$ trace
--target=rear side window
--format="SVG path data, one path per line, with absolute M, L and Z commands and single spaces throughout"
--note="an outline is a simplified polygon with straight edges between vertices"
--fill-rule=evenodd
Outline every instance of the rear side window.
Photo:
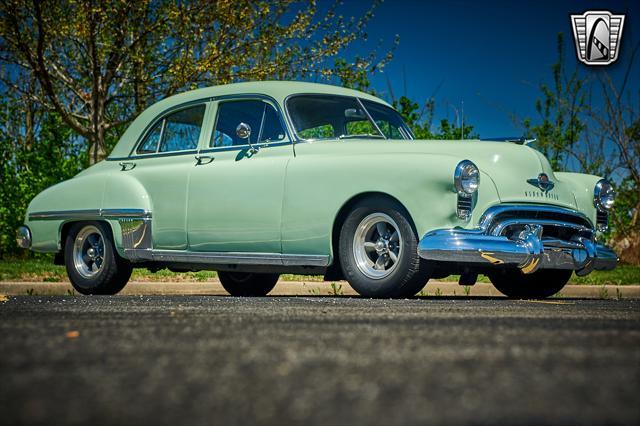
M 282 141 L 286 139 L 286 134 L 281 123 L 279 115 L 275 108 L 269 103 L 259 100 L 238 100 L 221 102 L 218 107 L 218 115 L 212 140 L 208 146 L 213 147 L 225 147 L 247 145 L 248 141 L 237 136 L 236 129 L 240 123 L 248 124 L 251 128 L 249 139 L 251 143 L 265 143 Z
M 164 120 L 160 120 L 159 122 L 155 124 L 151 131 L 149 132 L 144 140 L 140 145 L 137 150 L 137 154 L 146 154 L 158 152 L 157 151 L 164 123 Z
M 162 120 L 158 121 L 147 135 L 136 151 L 137 154 L 147 154 L 161 152 L 173 152 L 197 149 L 199 139 L 206 107 L 205 105 L 198 105 L 177 111 L 166 116 Z

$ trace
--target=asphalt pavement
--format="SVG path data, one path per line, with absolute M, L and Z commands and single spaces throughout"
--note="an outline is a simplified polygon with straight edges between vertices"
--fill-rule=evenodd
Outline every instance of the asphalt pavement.
M 557 299 L 546 301 L 514 301 L 496 298 L 420 298 L 408 300 L 371 300 L 354 297 L 299 296 L 246 299 L 220 296 L 126 296 L 104 297 L 21 296 L 0 298 L 0 401 L 2 424 L 306 425 L 529 424 L 640 424 L 640 301 L 633 299 L 613 300 Z

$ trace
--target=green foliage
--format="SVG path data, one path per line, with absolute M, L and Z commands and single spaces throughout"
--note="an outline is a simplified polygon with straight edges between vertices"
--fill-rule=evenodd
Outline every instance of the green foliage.
M 301 137 L 305 139 L 314 139 L 331 138 L 334 136 L 334 132 L 332 126 L 328 124 L 324 124 L 319 126 L 303 130 L 298 132 Z
M 537 139 L 534 146 L 545 154 L 555 170 L 569 170 L 603 176 L 610 179 L 617 193 L 616 205 L 610 217 L 611 230 L 607 236 L 616 247 L 621 242 L 617 252 L 623 260 L 633 263 L 640 263 L 640 120 L 638 116 L 637 99 L 625 91 L 625 81 L 617 88 L 610 75 L 604 71 L 594 76 L 582 77 L 578 68 L 568 73 L 564 61 L 564 38 L 560 33 L 557 40 L 558 60 L 552 67 L 552 85 L 540 84 L 542 97 L 536 101 L 538 120 L 528 118 L 522 121 L 528 137 L 532 136 Z M 628 73 L 633 65 L 634 53 L 627 65 Z M 592 99 L 599 99 L 595 105 Z
M 15 230 L 22 224 L 28 202 L 42 190 L 63 180 L 71 178 L 81 170 L 86 161 L 86 156 L 83 152 L 82 145 L 78 143 L 72 132 L 55 113 L 35 113 L 39 128 L 38 132 L 28 136 L 24 136 L 24 126 L 7 125 L 7 123 L 15 123 L 15 118 L 21 119 L 20 109 L 16 108 L 16 101 L 11 98 L 0 99 L 0 121 L 5 124 L 0 133 L 0 153 L 2 160 L 0 167 L 0 198 L 2 202 L 0 206 L 0 257 L 10 253 L 17 253 L 18 249 L 15 243 Z
M 146 107 L 159 99 L 182 91 L 199 87 L 245 81 L 303 79 L 336 80 L 368 90 L 368 75 L 381 69 L 392 57 L 394 46 L 379 53 L 379 46 L 366 54 L 347 59 L 347 48 L 355 42 L 367 42 L 367 26 L 380 2 L 373 0 L 359 16 L 340 15 L 342 1 L 336 1 L 327 7 L 318 7 L 315 0 L 228 0 L 206 1 L 150 0 L 56 1 L 5 0 L 0 3 L 0 60 L 28 74 L 34 82 L 28 95 L 48 110 L 57 112 L 65 123 L 85 139 L 92 164 L 107 156 L 111 138 Z M 16 87 L 12 72 L 3 78 L 8 87 Z M 369 50 L 364 46 L 360 46 L 360 52 Z
M 622 236 L 640 232 L 640 223 L 638 206 L 640 206 L 640 189 L 631 177 L 626 177 L 618 183 L 613 182 L 616 190 L 616 196 L 615 207 L 610 218 L 610 224 L 613 230 Z
M 330 294 L 334 296 L 339 296 L 343 295 L 343 293 L 342 284 L 338 284 L 334 282 L 332 282 L 331 285 L 331 289 L 329 293 Z
M 535 135 L 536 139 L 535 146 L 546 155 L 554 169 L 559 170 L 565 169 L 572 151 L 578 142 L 585 127 L 581 115 L 586 105 L 585 81 L 579 76 L 577 68 L 567 77 L 564 63 L 563 36 L 561 32 L 557 38 L 558 62 L 552 66 L 553 87 L 543 83 L 540 87 L 544 98 L 536 100 L 536 110 L 542 119 L 538 124 L 532 125 L 529 119 L 524 122 L 527 133 Z
M 53 265 L 53 259 L 51 255 L 36 255 L 31 258 L 6 257 L 0 260 L 0 281 L 66 282 L 68 280 L 64 266 Z M 620 265 L 612 271 L 595 271 L 588 275 L 580 277 L 574 274 L 570 280 L 569 284 L 588 285 L 640 285 L 640 268 L 628 265 Z M 209 271 L 175 273 L 165 269 L 152 273 L 145 269 L 135 269 L 131 281 L 169 281 L 173 282 L 188 281 L 208 281 L 217 279 L 217 272 Z M 283 281 L 316 282 L 323 282 L 323 276 L 312 276 L 289 274 L 284 274 L 279 278 Z M 330 291 L 340 293 L 343 289 L 340 283 L 332 283 L 335 285 L 330 287 Z M 455 282 L 459 281 L 459 276 L 451 275 L 442 281 Z M 480 275 L 477 282 L 490 283 L 489 279 L 485 275 Z M 464 295 L 470 295 L 471 287 L 463 287 Z M 427 296 L 426 291 L 422 289 L 420 296 Z
M 360 16 L 340 15 L 341 1 L 336 1 L 327 8 L 319 8 L 314 0 L 284 0 L 262 1 L 244 0 L 192 1 L 158 0 L 51 1 L 7 0 L 0 3 L 0 137 L 1 174 L 0 195 L 0 256 L 16 252 L 14 233 L 22 221 L 28 202 L 43 189 L 71 177 L 83 168 L 105 157 L 131 120 L 156 101 L 180 91 L 206 86 L 252 80 L 317 79 L 340 82 L 368 90 L 368 76 L 380 70 L 391 58 L 397 39 L 389 49 L 379 52 L 380 46 L 366 54 L 347 59 L 346 48 L 354 42 L 367 43 L 366 27 L 380 1 L 372 0 Z M 362 45 L 359 52 L 368 51 Z
M 441 120 L 436 132 L 432 132 L 432 125 L 435 108 L 435 99 L 429 99 L 422 108 L 415 102 L 405 96 L 403 96 L 392 104 L 399 112 L 407 124 L 412 130 L 417 139 L 459 140 L 464 139 L 474 139 L 480 137 L 475 133 L 473 133 L 473 126 L 465 123 L 463 132 L 462 126 L 456 126 L 446 118 Z

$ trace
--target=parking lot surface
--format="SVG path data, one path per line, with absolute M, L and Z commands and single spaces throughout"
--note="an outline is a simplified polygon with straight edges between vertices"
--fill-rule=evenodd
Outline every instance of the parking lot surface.
M 408 300 L 371 300 L 354 297 L 274 297 L 247 299 L 219 296 L 126 296 L 104 297 L 16 296 L 0 302 L 0 396 L 3 424 L 222 424 L 231 425 L 474 424 L 640 424 L 640 300 L 612 300 L 559 299 L 539 302 L 484 298 L 420 298 Z

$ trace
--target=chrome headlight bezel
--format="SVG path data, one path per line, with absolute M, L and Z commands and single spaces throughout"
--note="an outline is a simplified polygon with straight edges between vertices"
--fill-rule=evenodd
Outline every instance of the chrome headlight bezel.
M 594 188 L 594 205 L 599 211 L 604 212 L 609 212 L 613 207 L 615 203 L 615 191 L 612 186 L 610 182 L 606 179 L 600 179 L 596 184 Z
M 463 160 L 456 166 L 454 174 L 454 186 L 459 195 L 467 196 L 468 197 L 477 192 L 480 182 L 480 173 L 478 168 L 471 160 Z

